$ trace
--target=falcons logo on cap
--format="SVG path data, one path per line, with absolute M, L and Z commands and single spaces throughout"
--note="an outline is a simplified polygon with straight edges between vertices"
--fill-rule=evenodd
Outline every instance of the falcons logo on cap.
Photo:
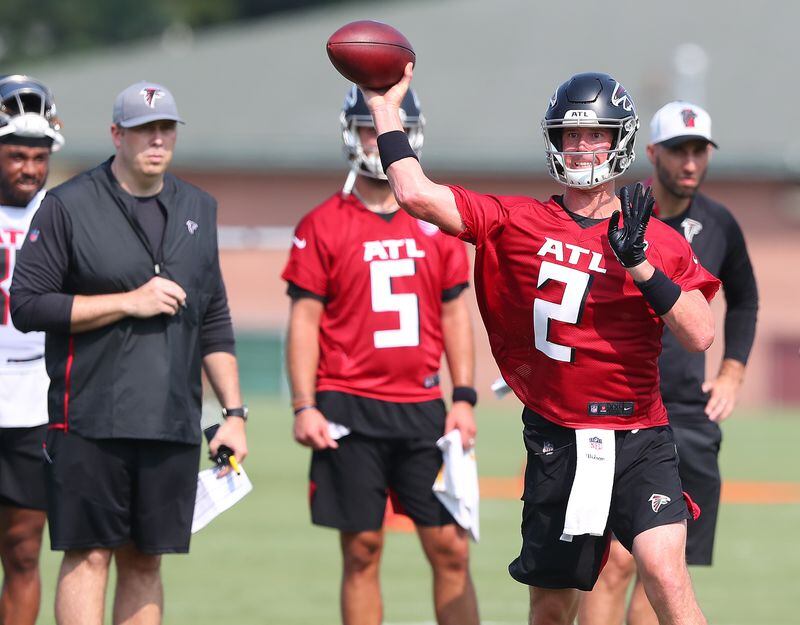
M 690 108 L 686 108 L 681 111 L 681 114 L 683 122 L 686 127 L 695 127 L 695 119 L 697 118 L 697 114 Z
M 155 100 L 159 99 L 164 97 L 164 92 L 156 88 L 143 88 L 140 92 L 141 95 L 143 95 L 144 100 L 148 107 L 154 109 L 155 107 Z
M 649 501 L 654 512 L 658 512 L 662 506 L 665 506 L 670 503 L 671 499 L 670 497 L 661 494 L 657 494 L 653 493 L 649 499 Z

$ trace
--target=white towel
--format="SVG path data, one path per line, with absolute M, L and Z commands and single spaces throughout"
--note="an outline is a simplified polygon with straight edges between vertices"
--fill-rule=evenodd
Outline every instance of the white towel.
M 338 440 L 350 434 L 351 432 L 350 428 L 341 424 L 335 422 L 329 421 L 328 424 L 328 432 L 330 437 L 334 440 Z
M 462 528 L 468 530 L 473 541 L 478 542 L 479 538 L 479 492 L 477 466 L 474 448 L 463 450 L 460 430 L 454 430 L 437 440 L 437 446 L 442 450 L 443 464 L 432 487 L 434 493 Z
M 576 471 L 566 510 L 565 521 L 561 540 L 571 542 L 573 537 L 585 534 L 601 536 L 605 533 L 613 488 L 615 467 L 615 432 L 611 430 L 595 429 L 580 429 L 575 431 L 576 437 L 577 462 Z

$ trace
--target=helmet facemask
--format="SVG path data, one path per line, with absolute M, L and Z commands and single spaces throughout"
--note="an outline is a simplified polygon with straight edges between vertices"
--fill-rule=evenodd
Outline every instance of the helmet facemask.
M 638 119 L 633 115 L 622 119 L 546 119 L 542 122 L 546 159 L 550 175 L 559 182 L 569 187 L 589 189 L 596 187 L 616 178 L 624 173 L 635 159 L 634 146 L 635 133 L 638 128 Z M 562 151 L 562 135 L 564 128 L 589 127 L 615 130 L 610 149 L 589 152 L 577 151 Z M 567 168 L 567 157 L 585 156 L 591 159 L 592 167 L 580 168 Z M 602 155 L 606 155 L 604 162 L 599 162 Z
M 11 75 L 0 78 L 0 137 L 11 135 L 27 139 L 48 139 L 52 141 L 51 150 L 56 151 L 64 145 L 64 139 L 60 132 L 61 124 L 56 113 L 56 109 L 52 94 L 43 84 L 26 76 Z
M 366 152 L 361 142 L 359 131 L 359 127 L 374 128 L 374 123 L 371 116 L 367 117 L 356 115 L 346 116 L 344 111 L 340 114 L 344 152 L 353 169 L 357 170 L 359 174 L 380 180 L 388 180 L 383 170 L 377 150 Z M 402 108 L 400 112 L 411 147 L 419 158 L 424 139 L 423 129 L 425 119 L 421 116 L 412 121 L 406 119 Z

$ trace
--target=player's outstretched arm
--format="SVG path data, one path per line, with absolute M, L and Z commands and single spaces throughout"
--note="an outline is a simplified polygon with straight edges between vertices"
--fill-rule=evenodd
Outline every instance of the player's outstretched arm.
M 427 177 L 417 159 L 413 157 L 409 146 L 405 151 L 406 156 L 394 161 L 395 156 L 403 155 L 403 149 L 399 142 L 387 142 L 379 137 L 394 131 L 404 131 L 399 112 L 402 101 L 409 87 L 412 76 L 412 63 L 406 66 L 405 74 L 399 83 L 384 91 L 376 91 L 361 87 L 371 112 L 378 135 L 382 161 L 389 164 L 385 171 L 392 189 L 400 207 L 414 217 L 435 224 L 441 229 L 451 234 L 457 234 L 463 231 L 464 227 L 452 192 L 447 186 L 436 184 Z
M 650 263 L 646 257 L 645 233 L 655 202 L 650 187 L 645 192 L 638 182 L 631 199 L 627 189 L 623 187 L 620 197 L 624 221 L 623 228 L 619 227 L 620 211 L 615 211 L 609 221 L 608 232 L 609 242 L 619 262 L 624 266 L 655 311 L 659 314 L 684 348 L 693 352 L 705 351 L 712 344 L 714 337 L 714 321 L 709 304 L 699 290 L 684 291 Z

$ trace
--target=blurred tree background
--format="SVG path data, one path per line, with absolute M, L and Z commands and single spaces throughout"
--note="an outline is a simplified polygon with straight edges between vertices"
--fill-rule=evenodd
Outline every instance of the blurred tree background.
M 0 0 L 0 63 L 5 64 L 32 61 L 55 55 L 105 46 L 172 33 L 187 36 L 194 30 L 220 24 L 315 6 L 342 3 L 347 0 Z

